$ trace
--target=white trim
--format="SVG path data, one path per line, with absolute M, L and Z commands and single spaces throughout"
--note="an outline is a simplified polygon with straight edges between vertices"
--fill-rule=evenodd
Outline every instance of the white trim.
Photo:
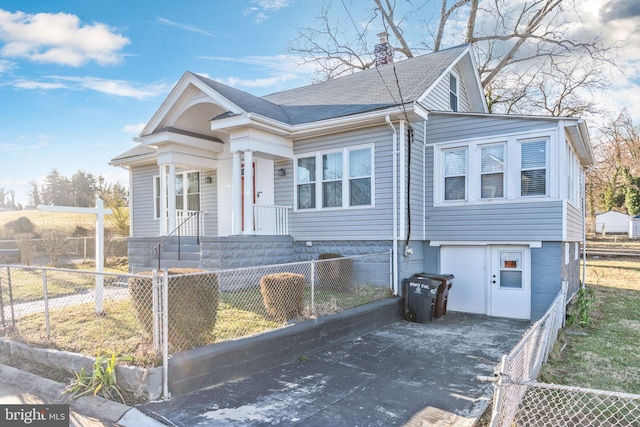
M 557 128 L 550 128 L 541 130 L 520 132 L 481 138 L 469 138 L 433 144 L 433 203 L 434 207 L 512 203 L 515 201 L 524 202 L 546 201 L 559 197 L 558 191 L 556 187 L 557 180 L 557 156 L 551 155 L 551 148 L 557 146 Z M 521 196 L 521 144 L 527 142 L 546 141 L 546 195 Z M 504 144 L 505 156 L 505 165 L 503 173 L 504 185 L 504 196 L 497 198 L 481 198 L 481 147 Z M 444 200 L 444 152 L 450 150 L 467 148 L 467 171 L 465 183 L 466 187 L 465 200 Z
M 303 153 L 294 156 L 293 161 L 293 171 L 294 211 L 298 212 L 323 211 L 349 209 L 369 209 L 375 207 L 375 144 L 369 143 L 333 149 Z M 349 152 L 369 149 L 371 157 L 370 162 L 371 167 L 370 180 L 371 192 L 370 197 L 371 203 L 367 205 L 360 205 L 350 206 L 350 200 L 349 181 L 351 180 L 349 166 Z M 322 172 L 323 156 L 340 152 L 342 164 L 342 206 L 334 207 L 323 207 L 323 198 L 322 185 L 324 181 L 322 178 Z M 315 179 L 313 182 L 315 185 L 315 207 L 300 209 L 298 206 L 298 175 L 297 160 L 304 158 L 315 158 Z
M 429 246 L 435 247 L 448 246 L 527 246 L 530 248 L 542 248 L 542 241 L 438 241 L 432 240 L 434 241 L 430 241 Z

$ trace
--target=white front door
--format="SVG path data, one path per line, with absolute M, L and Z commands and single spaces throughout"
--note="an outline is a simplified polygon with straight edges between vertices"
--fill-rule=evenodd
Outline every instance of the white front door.
M 491 246 L 491 262 L 489 295 L 490 307 L 489 314 L 493 316 L 523 319 L 531 319 L 531 313 L 530 247 L 518 246 Z
M 487 314 L 486 283 L 486 246 L 442 246 L 440 253 L 440 272 L 444 274 L 454 274 L 453 284 L 449 292 L 447 310 L 470 313 Z

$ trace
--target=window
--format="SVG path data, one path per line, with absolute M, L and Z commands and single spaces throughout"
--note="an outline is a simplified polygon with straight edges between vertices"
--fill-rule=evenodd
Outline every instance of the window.
M 449 83 L 450 105 L 450 109 L 454 112 L 458 112 L 458 79 L 453 74 L 449 74 Z
M 349 189 L 350 197 L 349 206 L 356 206 L 371 205 L 372 197 L 371 177 L 372 163 L 372 157 L 370 148 L 354 150 L 349 152 Z
M 504 145 L 497 145 L 495 146 L 487 146 L 481 148 L 481 198 L 500 198 L 504 197 Z
M 448 150 L 444 152 L 444 199 L 448 201 L 455 200 L 466 200 L 466 180 L 467 158 L 467 148 L 458 149 Z
M 521 196 L 535 196 L 546 195 L 546 140 L 541 141 L 525 142 L 521 143 Z
M 297 158 L 297 203 L 298 209 L 310 209 L 316 207 L 315 195 L 316 191 L 315 181 L 316 172 L 315 161 L 315 157 Z
M 522 266 L 523 252 L 500 252 L 500 288 L 517 289 L 523 289 L 523 271 Z
M 373 147 L 357 148 L 348 148 L 338 151 L 316 153 L 312 156 L 302 157 L 297 158 L 296 179 L 296 191 L 297 209 L 338 208 L 345 208 L 357 206 L 371 206 L 373 202 L 373 175 L 372 171 L 373 159 Z M 315 165 L 322 165 L 321 169 Z M 316 199 L 320 201 L 318 206 Z
M 200 172 L 190 172 L 176 173 L 175 180 L 175 189 L 176 197 L 175 201 L 177 210 L 183 210 L 200 211 Z M 155 218 L 160 218 L 160 176 L 154 176 L 154 212 Z M 168 197 L 168 189 L 167 187 L 165 197 Z
M 342 171 L 342 152 L 337 153 L 325 154 L 322 158 L 323 165 L 322 176 L 322 181 L 323 207 L 342 207 L 342 180 L 343 176 Z

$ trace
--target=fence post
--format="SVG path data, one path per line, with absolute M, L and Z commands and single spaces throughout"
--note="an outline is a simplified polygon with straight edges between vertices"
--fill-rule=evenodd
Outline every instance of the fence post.
M 491 418 L 490 421 L 490 427 L 496 427 L 498 424 L 498 417 L 500 414 L 502 407 L 502 402 L 504 393 L 503 388 L 503 376 L 504 370 L 507 365 L 507 355 L 503 355 L 500 363 L 498 369 L 497 380 L 494 384 L 494 398 Z
M 0 319 L 1 325 L 2 327 L 6 327 L 4 311 L 4 306 L 2 294 L 2 279 L 0 276 Z
M 162 337 L 163 345 L 163 395 L 165 401 L 171 398 L 168 388 L 168 355 L 169 357 L 168 328 L 169 319 L 168 310 L 169 306 L 168 297 L 168 269 L 163 269 L 162 292 L 162 305 L 163 323 L 162 321 L 163 331 Z
M 46 271 L 44 268 L 42 271 L 43 286 L 44 300 L 44 309 L 46 329 L 46 335 L 48 341 L 50 338 L 50 325 L 49 310 L 48 299 L 47 278 Z
M 158 353 L 161 351 L 160 346 L 159 322 L 160 316 L 160 310 L 158 294 L 159 289 L 161 285 L 160 282 L 157 270 L 154 269 L 152 272 L 152 279 L 151 283 L 152 291 L 152 319 L 153 341 L 154 350 Z
M 316 261 L 312 259 L 311 264 L 311 314 L 314 315 L 316 314 L 315 301 L 315 265 Z
M 13 301 L 12 288 L 11 271 L 9 266 L 6 267 L 7 271 L 7 282 L 9 294 L 9 302 L 11 309 L 11 311 L 12 327 L 15 328 L 15 316 L 14 305 Z

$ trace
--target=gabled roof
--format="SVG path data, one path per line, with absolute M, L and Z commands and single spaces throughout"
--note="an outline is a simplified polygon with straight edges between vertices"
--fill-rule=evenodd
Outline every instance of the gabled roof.
M 435 85 L 445 72 L 453 67 L 458 59 L 471 50 L 468 44 L 412 58 L 345 76 L 269 95 L 258 97 L 201 76 L 193 75 L 247 113 L 256 113 L 268 118 L 290 125 L 294 125 L 347 116 L 414 102 Z

